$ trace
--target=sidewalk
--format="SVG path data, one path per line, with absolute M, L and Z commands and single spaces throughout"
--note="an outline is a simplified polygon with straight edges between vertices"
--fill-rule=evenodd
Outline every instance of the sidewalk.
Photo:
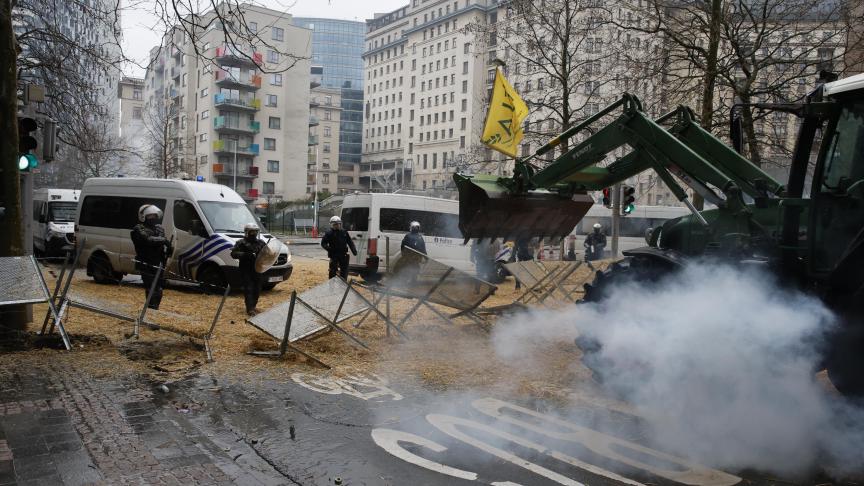
M 254 475 L 245 471 L 231 458 L 248 453 L 246 445 L 232 437 L 220 444 L 194 428 L 185 416 L 190 410 L 168 403 L 167 397 L 147 384 L 131 382 L 127 379 L 98 380 L 68 364 L 48 363 L 28 354 L 16 356 L 15 362 L 26 366 L 6 366 L 0 374 L 0 485 L 158 484 L 163 485 L 202 484 L 285 484 L 290 482 L 265 463 L 256 464 Z M 269 469 L 271 474 L 259 473 Z

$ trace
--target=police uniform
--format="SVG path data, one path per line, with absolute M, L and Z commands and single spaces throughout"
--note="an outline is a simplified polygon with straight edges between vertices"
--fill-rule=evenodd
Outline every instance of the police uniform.
M 357 255 L 357 250 L 347 230 L 341 229 L 329 228 L 322 238 L 321 245 L 327 252 L 330 260 L 329 269 L 329 278 L 332 278 L 338 274 L 343 279 L 347 279 L 349 259 L 348 254 L 349 248 L 352 254 Z
M 253 239 L 245 237 L 237 241 L 231 252 L 232 258 L 239 260 L 239 272 L 241 283 L 244 289 L 244 300 L 247 314 L 255 310 L 260 295 L 262 283 L 260 275 L 255 268 L 255 263 L 258 255 L 267 243 L 260 239 L 257 236 Z
M 136 254 L 136 267 L 140 272 L 145 288 L 145 296 L 149 293 L 152 286 L 159 266 L 164 264 L 169 253 L 169 243 L 165 236 L 164 228 L 159 224 L 149 224 L 145 222 L 134 226 L 131 235 Z M 162 298 L 162 292 L 165 280 L 163 271 L 155 286 L 148 306 L 153 309 L 158 309 Z

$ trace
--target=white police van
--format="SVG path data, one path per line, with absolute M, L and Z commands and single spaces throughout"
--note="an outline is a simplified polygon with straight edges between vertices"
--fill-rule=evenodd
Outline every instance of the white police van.
M 394 266 L 401 256 L 401 243 L 412 221 L 419 221 L 429 257 L 460 270 L 473 273 L 474 265 L 471 261 L 471 244 L 466 245 L 458 227 L 459 212 L 458 201 L 454 200 L 393 193 L 359 193 L 346 195 L 343 201 L 341 216 L 344 229 L 348 231 L 358 251 L 357 256 L 350 256 L 349 269 L 365 277 L 386 271 L 387 255 L 387 241 L 389 237 L 389 264 Z
M 80 190 L 43 188 L 34 191 L 33 200 L 33 244 L 34 254 L 41 256 L 55 257 L 64 255 L 74 247 L 74 223 L 80 194 Z
M 113 282 L 127 274 L 137 274 L 134 261 L 135 251 L 130 235 L 131 230 L 138 222 L 138 210 L 144 204 L 154 204 L 164 212 L 162 223 L 167 238 L 171 239 L 174 250 L 168 261 L 167 270 L 182 279 L 192 279 L 220 287 L 228 283 L 237 289 L 240 285 L 238 261 L 229 256 L 235 242 L 243 236 L 244 224 L 258 222 L 243 199 L 234 191 L 224 185 L 182 180 L 138 178 L 91 178 L 86 181 L 81 191 L 75 228 L 77 240 L 83 247 L 80 261 L 86 266 L 88 274 L 98 282 Z M 268 290 L 290 277 L 293 268 L 289 248 L 283 244 L 276 262 L 264 275 L 264 289 Z M 272 235 L 262 234 L 266 240 Z

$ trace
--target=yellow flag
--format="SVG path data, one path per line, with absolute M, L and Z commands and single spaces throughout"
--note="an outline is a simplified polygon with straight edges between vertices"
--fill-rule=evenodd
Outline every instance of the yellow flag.
M 497 67 L 494 85 L 481 142 L 493 149 L 512 157 L 516 157 L 519 145 L 524 135 L 522 125 L 523 120 L 527 117 L 529 111 L 526 104 L 505 78 L 501 70 Z

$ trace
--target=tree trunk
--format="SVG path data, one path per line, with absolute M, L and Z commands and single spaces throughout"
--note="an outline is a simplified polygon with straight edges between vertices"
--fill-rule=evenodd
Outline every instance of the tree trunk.
M 757 166 L 761 168 L 762 162 L 761 155 L 755 129 L 753 114 L 751 107 L 746 105 L 742 107 L 742 123 L 745 136 L 747 150 L 750 161 Z M 750 96 L 741 96 L 742 103 L 750 103 Z
M 19 172 L 17 166 L 18 155 L 17 102 L 17 89 L 15 37 L 12 25 L 12 2 L 5 0 L 0 2 L 0 133 L 4 134 L 0 143 L 0 196 L 0 203 L 5 209 L 5 216 L 2 220 L 2 231 L 0 231 L 0 256 L 23 255 Z
M 717 66 L 721 30 L 722 0 L 712 0 L 710 13 L 709 26 L 709 37 L 708 50 L 706 60 L 705 73 L 701 103 L 700 124 L 707 130 L 711 130 L 714 112 L 714 93 L 716 85 L 716 79 L 718 75 Z M 702 210 L 704 206 L 704 201 L 701 195 L 694 193 L 693 200 L 693 204 L 697 209 Z

